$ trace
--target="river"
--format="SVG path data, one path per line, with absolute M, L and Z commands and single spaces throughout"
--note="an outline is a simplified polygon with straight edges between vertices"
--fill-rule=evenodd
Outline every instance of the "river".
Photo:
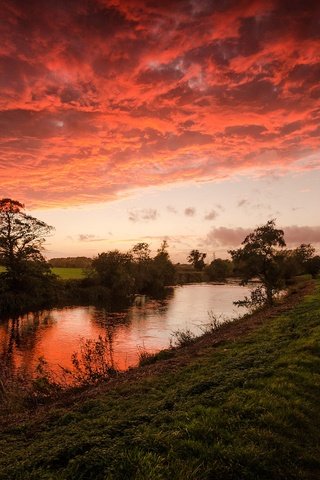
M 58 373 L 61 366 L 68 368 L 71 364 L 71 354 L 79 350 L 81 338 L 96 339 L 100 336 L 108 338 L 112 360 L 116 368 L 124 370 L 138 363 L 139 351 L 155 352 L 169 346 L 174 331 L 187 329 L 199 335 L 204 325 L 210 322 L 209 311 L 222 319 L 237 316 L 244 311 L 233 306 L 233 301 L 243 299 L 249 292 L 249 288 L 231 284 L 218 285 L 214 284 L 190 284 L 174 287 L 163 301 L 147 299 L 144 305 L 131 307 L 117 311 L 110 311 L 104 308 L 92 306 L 80 306 L 60 308 L 25 315 L 18 318 L 0 321 L 0 360 L 15 372 L 33 374 L 40 357 L 44 357 L 53 371 Z

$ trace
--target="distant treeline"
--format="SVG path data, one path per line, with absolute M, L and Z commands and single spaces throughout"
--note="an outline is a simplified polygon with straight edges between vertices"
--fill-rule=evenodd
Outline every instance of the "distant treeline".
M 102 252 L 92 259 L 84 256 L 60 258 L 54 258 L 47 262 L 42 253 L 45 239 L 53 229 L 44 222 L 25 213 L 24 207 L 20 202 L 4 197 L 0 202 L 0 282 L 0 316 L 48 307 L 60 304 L 93 304 L 100 303 L 107 304 L 116 300 L 129 301 L 137 294 L 155 296 L 161 296 L 169 286 L 179 283 L 210 281 L 224 281 L 231 276 L 240 277 L 244 284 L 253 278 L 258 278 L 262 286 L 255 293 L 254 304 L 267 302 L 271 304 L 276 293 L 287 285 L 293 277 L 304 274 L 318 275 L 320 271 L 320 256 L 316 255 L 315 248 L 309 244 L 303 244 L 292 250 L 286 249 L 283 230 L 276 228 L 275 219 L 256 229 L 245 238 L 240 248 L 230 251 L 231 259 L 214 259 L 209 265 L 205 262 L 207 253 L 192 249 L 187 259 L 189 265 L 174 265 L 169 256 L 167 240 L 163 241 L 155 256 L 151 255 L 150 246 L 143 241 L 135 245 L 127 253 L 116 250 Z M 84 277 L 77 279 L 62 280 L 54 272 L 53 268 L 75 268 L 84 270 Z
M 49 260 L 49 263 L 51 267 L 58 268 L 87 268 L 91 267 L 92 262 L 92 258 L 81 256 L 77 256 L 79 257 L 69 257 L 53 258 Z

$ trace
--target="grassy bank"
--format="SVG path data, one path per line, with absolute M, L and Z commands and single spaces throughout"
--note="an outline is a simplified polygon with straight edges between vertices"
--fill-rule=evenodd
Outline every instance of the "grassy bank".
M 208 480 L 215 479 L 318 479 L 320 474 L 320 413 L 319 404 L 320 380 L 320 287 L 318 282 L 316 291 L 302 299 L 295 305 L 254 316 L 243 323 L 238 323 L 178 352 L 175 358 L 128 374 L 111 386 L 102 386 L 65 399 L 54 405 L 42 407 L 28 416 L 2 420 L 2 433 L 0 441 L 0 480 L 77 479 L 137 479 L 141 480 L 180 479 Z

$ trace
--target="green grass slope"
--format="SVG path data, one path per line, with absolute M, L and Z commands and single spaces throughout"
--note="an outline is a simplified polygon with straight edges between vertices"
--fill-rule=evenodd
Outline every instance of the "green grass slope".
M 76 398 L 72 405 L 48 407 L 47 412 L 35 413 L 34 418 L 5 428 L 0 438 L 0 479 L 49 480 L 75 479 L 79 480 L 128 479 L 151 480 L 169 479 L 174 480 L 255 479 L 320 479 L 320 410 L 319 406 L 320 380 L 320 297 L 318 284 L 316 293 L 308 296 L 293 308 L 279 317 L 273 317 L 253 332 L 234 341 L 225 342 L 215 347 L 208 345 L 185 366 L 134 381 L 123 382 L 107 391 Z

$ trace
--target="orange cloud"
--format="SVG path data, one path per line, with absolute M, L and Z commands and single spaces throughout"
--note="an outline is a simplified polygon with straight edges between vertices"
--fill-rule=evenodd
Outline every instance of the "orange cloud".
M 2 195 L 18 198 L 29 206 L 60 205 L 112 199 L 138 187 L 194 180 L 221 178 L 250 170 L 319 168 L 318 161 L 306 166 L 300 160 L 319 151 L 319 78 L 320 74 L 318 17 L 320 12 L 317 2 L 270 0 L 215 2 L 178 1 L 148 2 L 140 0 L 97 0 L 50 3 L 44 7 L 41 1 L 4 0 L 3 12 L 6 21 L 1 23 L 0 70 L 0 164 Z

